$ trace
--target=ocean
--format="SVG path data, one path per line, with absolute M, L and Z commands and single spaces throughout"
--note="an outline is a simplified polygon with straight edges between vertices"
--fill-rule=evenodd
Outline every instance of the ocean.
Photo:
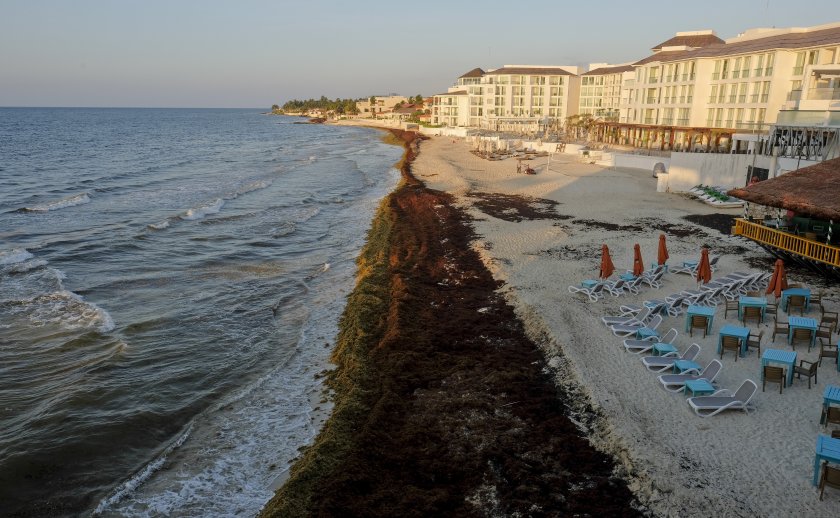
M 346 297 L 354 283 L 355 261 L 378 203 L 399 181 L 394 166 L 403 149 L 383 143 L 378 132 L 367 128 L 298 124 L 299 118 L 263 115 L 257 110 L 0 108 L 0 514 L 136 516 L 253 516 L 271 496 L 301 448 L 312 441 L 329 409 L 322 382 Z

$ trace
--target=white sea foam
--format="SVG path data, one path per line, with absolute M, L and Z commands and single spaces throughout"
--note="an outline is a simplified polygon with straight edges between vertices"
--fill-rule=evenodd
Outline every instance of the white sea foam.
M 0 251 L 0 265 L 7 265 L 24 262 L 33 257 L 31 253 L 22 248 L 17 248 L 9 250 Z
M 44 203 L 24 208 L 28 211 L 42 212 L 61 209 L 88 203 L 91 201 L 87 193 L 76 194 L 62 199 Z
M 62 290 L 36 296 L 30 299 L 17 301 L 21 304 L 15 312 L 26 314 L 31 324 L 37 327 L 48 326 L 58 326 L 66 330 L 82 330 L 94 328 L 103 333 L 111 332 L 116 325 L 109 313 L 95 304 L 86 301 L 79 295 L 67 290 Z
M 154 224 L 149 224 L 148 227 L 154 230 L 162 230 L 167 228 L 170 226 L 170 222 L 168 219 Z
M 259 190 L 264 189 L 272 185 L 272 180 L 258 180 L 246 184 L 236 191 L 236 196 Z
M 195 207 L 188 210 L 180 217 L 185 220 L 197 220 L 202 219 L 208 215 L 218 213 L 224 205 L 224 199 L 219 198 L 208 204 Z
M 24 273 L 34 269 L 46 266 L 47 261 L 42 259 L 37 259 L 33 260 L 29 260 L 21 262 L 15 263 L 8 267 L 6 271 L 13 273 Z
M 193 425 L 190 423 L 177 439 L 171 444 L 154 460 L 146 465 L 137 473 L 117 488 L 114 492 L 99 503 L 92 514 L 99 515 L 134 491 L 155 472 L 163 466 L 169 454 L 184 443 L 191 434 Z

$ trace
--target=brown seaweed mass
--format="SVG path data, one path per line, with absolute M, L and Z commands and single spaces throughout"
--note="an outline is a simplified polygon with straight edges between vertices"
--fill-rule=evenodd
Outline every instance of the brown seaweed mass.
M 262 512 L 266 516 L 633 516 L 641 514 L 625 482 L 613 475 L 614 459 L 594 449 L 570 419 L 563 395 L 551 380 L 539 347 L 528 339 L 511 306 L 496 292 L 499 287 L 470 245 L 474 237 L 467 214 L 455 207 L 451 195 L 427 189 L 409 173 L 418 142 L 414 133 L 393 131 L 406 144 L 406 157 L 401 164 L 404 183 L 384 201 L 360 259 L 359 283 L 348 300 L 334 357 L 338 367 L 328 378 L 335 395 L 335 410 L 313 446 L 302 455 L 289 480 Z

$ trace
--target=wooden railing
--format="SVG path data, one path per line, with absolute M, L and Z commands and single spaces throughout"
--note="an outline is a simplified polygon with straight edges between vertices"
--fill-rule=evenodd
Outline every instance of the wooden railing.
M 743 219 L 736 218 L 732 234 L 742 236 L 757 242 L 771 246 L 799 256 L 840 268 L 840 247 L 833 246 L 782 231 L 756 223 L 749 222 Z

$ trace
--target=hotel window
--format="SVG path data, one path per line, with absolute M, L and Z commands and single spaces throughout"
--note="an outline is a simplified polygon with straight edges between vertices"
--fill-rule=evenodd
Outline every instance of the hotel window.
M 543 112 L 541 107 L 534 107 L 536 108 L 532 108 L 532 115 L 534 116 L 538 116 L 542 115 Z
M 768 102 L 770 88 L 771 82 L 769 81 L 765 81 L 763 82 L 762 83 L 762 93 L 761 95 L 760 102 L 765 103 L 763 102 Z
M 736 125 L 743 121 L 744 109 L 742 108 L 737 108 L 735 119 Z
M 724 59 L 723 61 L 722 59 L 721 74 L 721 79 L 726 79 L 728 78 L 729 68 L 729 61 L 728 59 Z
M 503 95 L 501 96 L 506 95 L 506 87 L 504 86 L 495 86 L 495 88 L 494 95 L 498 95 L 496 96 Z
M 775 56 L 775 53 L 767 53 L 766 64 L 764 71 L 764 76 L 768 76 L 772 75 Z
M 741 59 L 740 57 L 735 59 L 734 64 L 732 71 L 732 77 L 733 79 L 737 79 L 740 77 L 740 73 L 742 57 Z
M 760 82 L 756 82 L 752 84 L 752 93 L 750 98 L 750 102 L 755 103 L 759 102 L 760 92 L 762 83 Z
M 738 102 L 740 103 L 744 103 L 746 102 L 748 83 L 744 82 L 739 84 Z
M 718 91 L 718 85 L 712 85 L 711 87 L 711 91 L 708 103 L 714 103 L 717 101 Z M 723 86 L 725 89 L 725 85 L 720 85 Z
M 694 80 L 695 78 L 695 68 L 696 64 L 693 60 L 690 64 L 690 67 L 689 80 Z
M 686 98 L 686 102 L 689 103 L 693 102 L 694 85 L 689 85 L 688 89 L 688 93 Z
M 549 79 L 549 84 L 552 85 L 563 85 L 564 83 L 564 78 L 560 76 L 550 76 Z
M 710 108 L 708 110 L 707 108 L 706 126 L 709 127 L 713 127 L 714 125 L 714 117 L 715 109 L 711 108 Z
M 540 97 L 544 95 L 544 87 L 534 86 L 531 89 L 531 95 L 534 96 L 540 96 Z
M 758 110 L 758 115 L 757 122 L 759 123 L 763 123 L 765 119 L 766 111 L 766 109 L 762 108 Z
M 558 97 L 563 96 L 564 92 L 564 88 L 562 87 L 550 87 L 550 95 L 553 97 Z
M 715 80 L 720 80 L 721 60 L 716 60 L 714 63 L 714 70 L 712 75 L 712 79 Z
M 796 60 L 792 72 L 793 75 L 802 75 L 803 72 L 806 53 L 804 51 L 796 53 Z
M 511 78 L 510 83 L 513 85 L 520 85 L 524 84 L 524 76 L 516 75 L 512 75 Z
M 680 108 L 678 114 L 678 118 L 675 124 L 682 126 L 686 126 L 689 124 L 690 108 Z
M 665 67 L 665 76 L 663 79 L 664 82 L 671 82 L 673 78 L 673 65 L 670 64 Z
M 731 103 L 735 103 L 737 99 L 737 90 L 738 86 L 736 83 L 732 83 L 729 87 L 729 95 L 728 102 Z
M 716 127 L 720 127 L 722 126 L 723 118 L 723 109 L 721 108 L 717 108 L 715 114 L 715 119 L 714 126 Z
M 730 107 L 727 111 L 727 118 L 725 124 L 727 128 L 732 128 L 733 126 L 733 121 L 734 109 Z
M 531 76 L 530 79 L 532 85 L 544 85 L 545 83 L 545 76 Z
M 751 126 L 754 124 L 755 120 L 756 110 L 755 108 L 751 108 L 748 113 L 748 117 L 747 121 L 750 125 Z
M 673 108 L 667 108 L 663 109 L 663 114 L 661 122 L 664 125 L 672 125 L 673 123 Z
M 741 71 L 741 77 L 744 78 L 748 78 L 750 74 L 750 70 L 751 56 L 747 56 L 743 58 L 743 63 Z

